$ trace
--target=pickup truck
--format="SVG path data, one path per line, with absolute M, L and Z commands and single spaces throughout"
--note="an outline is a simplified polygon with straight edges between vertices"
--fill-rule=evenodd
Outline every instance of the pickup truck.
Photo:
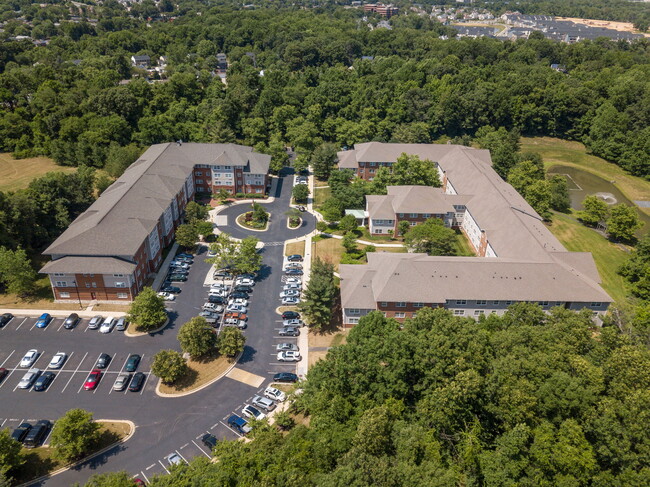
M 252 429 L 248 424 L 248 422 L 243 418 L 237 415 L 232 415 L 228 418 L 227 422 L 229 426 L 236 430 L 240 433 L 245 435 L 249 433 Z

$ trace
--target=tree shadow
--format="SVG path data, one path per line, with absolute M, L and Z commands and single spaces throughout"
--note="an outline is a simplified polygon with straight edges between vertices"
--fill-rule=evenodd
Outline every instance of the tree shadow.
M 266 264 L 262 264 L 259 271 L 258 270 L 256 281 L 260 282 L 265 280 L 269 278 L 273 273 L 272 268 Z
M 245 364 L 254 360 L 255 354 L 258 352 L 254 348 L 248 345 L 245 345 L 244 348 L 243 352 L 238 362 L 241 364 Z

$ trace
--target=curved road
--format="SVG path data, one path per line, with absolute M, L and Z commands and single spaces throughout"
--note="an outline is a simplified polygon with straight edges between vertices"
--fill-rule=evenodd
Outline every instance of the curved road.
M 277 182 L 274 202 L 264 205 L 271 214 L 270 226 L 266 232 L 250 232 L 236 225 L 234 217 L 248 210 L 246 205 L 235 205 L 219 213 L 227 216 L 228 224 L 219 228 L 237 238 L 253 235 L 267 244 L 263 250 L 263 267 L 253 293 L 249 313 L 249 327 L 245 332 L 247 340 L 245 351 L 237 364 L 237 368 L 264 378 L 264 383 L 258 387 L 225 377 L 216 383 L 199 392 L 180 398 L 160 398 L 151 393 L 132 399 L 130 395 L 126 395 L 118 408 L 109 400 L 104 401 L 98 396 L 87 402 L 89 395 L 82 392 L 74 404 L 58 407 L 46 402 L 40 404 L 36 401 L 14 406 L 29 409 L 28 417 L 58 417 L 71 407 L 82 407 L 93 412 L 96 418 L 131 419 L 137 426 L 135 434 L 129 441 L 82 465 L 34 485 L 69 486 L 76 482 L 83 484 L 92 474 L 113 471 L 125 470 L 134 475 L 150 479 L 155 473 L 165 473 L 163 457 L 177 450 L 186 459 L 208 453 L 198 439 L 203 433 L 210 432 L 219 438 L 236 438 L 236 434 L 226 427 L 224 419 L 234 412 L 239 414 L 242 405 L 260 390 L 267 386 L 272 375 L 277 372 L 295 370 L 295 366 L 274 364 L 274 345 L 280 341 L 274 332 L 279 325 L 275 310 L 279 303 L 278 295 L 282 289 L 281 270 L 283 255 L 283 242 L 288 239 L 304 236 L 314 230 L 316 221 L 312 214 L 303 213 L 303 224 L 297 230 L 288 230 L 284 213 L 289 207 L 293 177 L 286 168 Z M 188 282 L 182 284 L 183 291 L 172 305 L 172 322 L 164 331 L 154 336 L 128 339 L 132 348 L 134 340 L 150 349 L 177 348 L 176 332 L 180 325 L 196 315 L 207 294 L 202 284 L 209 267 L 200 257 L 206 253 L 204 247 L 192 268 Z

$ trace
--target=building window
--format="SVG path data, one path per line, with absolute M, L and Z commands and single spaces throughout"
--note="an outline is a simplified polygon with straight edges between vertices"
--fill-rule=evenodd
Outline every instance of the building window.
M 59 292 L 59 297 L 62 298 L 70 298 L 70 293 L 66 292 L 61 292 L 60 294 Z
M 541 301 L 540 300 L 539 305 L 544 306 L 548 306 L 549 304 L 549 302 L 547 301 Z
M 380 307 L 387 307 L 387 302 L 380 302 Z
M 406 307 L 406 302 L 397 302 L 396 305 L 398 307 Z
M 360 310 L 358 309 L 350 309 L 348 310 L 349 314 L 360 314 Z
M 377 163 L 375 162 L 370 162 L 370 166 L 372 167 L 376 166 Z
M 377 229 L 375 229 L 375 233 L 377 234 L 381 234 L 383 233 L 383 229 L 379 228 Z
M 592 302 L 591 305 L 591 307 L 601 307 L 602 305 L 602 303 L 600 302 Z
M 465 300 L 456 300 L 456 305 L 466 305 L 467 301 Z
M 474 313 L 475 317 L 476 316 L 484 315 L 485 311 L 483 310 L 475 310 Z
M 496 300 L 494 302 L 493 300 L 493 305 L 499 305 L 500 303 L 500 301 Z
M 126 293 L 117 293 L 117 298 L 121 299 L 125 299 L 128 298 L 128 294 Z
M 418 216 L 418 214 L 416 213 L 410 213 L 409 217 L 410 216 L 412 218 L 417 218 Z
M 125 282 L 115 282 L 115 287 L 118 288 L 125 288 L 126 286 Z
M 510 306 L 512 303 L 512 301 L 505 301 L 505 305 L 508 306 Z
M 54 273 L 53 275 L 56 277 L 64 277 L 65 275 L 65 273 Z
M 431 214 L 427 213 L 423 214 L 423 217 L 426 218 L 430 218 L 431 216 Z
M 96 282 L 92 282 L 91 284 L 93 288 L 96 288 L 97 287 L 97 283 Z
M 360 321 L 359 320 L 358 318 L 352 318 L 348 319 L 348 321 L 350 324 L 356 324 Z
M 459 309 L 455 309 L 454 311 L 454 315 L 461 316 L 465 314 L 465 310 Z
M 86 288 L 90 288 L 90 283 L 85 283 Z
M 67 282 L 65 281 L 56 281 L 55 284 L 56 287 L 67 287 Z
M 405 313 L 403 312 L 396 312 L 395 314 L 395 318 L 405 318 Z
M 477 305 L 482 306 L 486 305 L 487 303 L 487 301 L 485 300 L 477 300 L 476 303 Z
M 399 217 L 402 218 L 404 217 L 404 213 L 399 213 Z
M 410 224 L 410 226 L 416 226 L 417 224 L 417 222 L 411 221 Z
M 425 305 L 421 302 L 416 302 L 415 304 L 414 302 L 414 307 L 419 308 L 423 307 Z
M 202 176 L 202 172 L 198 171 L 200 172 L 195 172 L 195 175 L 198 176 Z
M 122 274 L 113 274 L 113 277 L 124 277 L 124 275 Z
M 202 185 L 203 184 L 203 180 L 196 180 L 196 184 Z

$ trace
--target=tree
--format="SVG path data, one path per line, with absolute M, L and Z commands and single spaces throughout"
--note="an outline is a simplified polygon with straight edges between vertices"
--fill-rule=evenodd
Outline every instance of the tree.
M 584 210 L 578 212 L 578 217 L 585 225 L 594 226 L 606 220 L 609 213 L 609 209 L 607 203 L 600 198 L 594 195 L 590 195 L 585 198 L 582 203 Z
M 301 312 L 305 315 L 306 321 L 310 326 L 318 329 L 329 324 L 332 318 L 332 311 L 338 291 L 334 279 L 334 267 L 332 263 L 326 262 L 317 257 L 313 262 L 310 278 L 304 291 L 302 301 L 297 305 Z
M 427 186 L 440 187 L 441 183 L 435 163 L 428 160 L 422 160 L 416 155 L 410 155 L 403 153 L 398 158 L 396 162 L 392 167 L 392 185 L 423 185 Z
M 142 152 L 142 151 L 136 144 L 130 144 L 126 146 L 121 146 L 116 143 L 112 143 L 109 148 L 106 160 L 104 167 L 107 173 L 112 177 L 117 178 L 122 175 L 129 166 L 138 159 Z
M 120 472 L 113 472 L 100 474 L 96 474 L 90 477 L 84 486 L 85 487 L 130 487 L 134 485 L 133 478 L 128 472 L 122 471 Z
M 650 233 L 641 239 L 634 250 L 630 255 L 627 261 L 619 268 L 618 272 L 627 279 L 631 286 L 631 290 L 632 294 L 646 301 L 650 301 Z
M 231 195 L 226 189 L 222 188 L 220 188 L 217 192 L 215 196 L 216 199 L 220 200 L 220 201 L 223 205 L 224 203 Z
M 193 225 L 196 232 L 199 236 L 207 237 L 213 234 L 213 224 L 208 221 L 194 221 Z
M 293 163 L 293 167 L 296 173 L 298 174 L 302 173 L 308 169 L 309 165 L 309 160 L 307 154 L 298 154 Z
M 184 353 L 187 353 L 194 359 L 204 356 L 214 349 L 217 341 L 216 335 L 213 328 L 209 325 L 203 317 L 194 317 L 189 321 L 182 325 L 178 333 L 177 338 Z
M 455 233 L 452 229 L 445 227 L 443 222 L 439 219 L 435 218 L 430 218 L 423 223 L 412 227 L 404 236 L 404 241 L 407 246 L 414 251 L 426 253 L 429 255 L 455 255 L 454 245 L 455 243 Z
M 405 220 L 398 222 L 398 234 L 404 237 L 411 228 L 410 222 L 406 220 Z
M 549 179 L 551 197 L 550 201 L 550 205 L 553 210 L 566 213 L 570 211 L 571 206 L 571 202 L 566 178 L 560 175 L 555 175 Z
M 551 203 L 551 195 L 549 182 L 545 180 L 536 180 L 525 189 L 524 196 L 526 200 L 537 213 L 548 219 L 550 215 L 549 211 Z
M 253 202 L 252 206 L 253 210 L 252 211 L 252 215 L 253 221 L 261 225 L 265 225 L 268 221 L 269 217 L 269 214 L 264 207 L 256 202 Z
M 245 338 L 241 330 L 235 327 L 225 327 L 219 335 L 217 342 L 217 348 L 220 354 L 229 357 L 233 357 L 240 353 L 244 350 Z
M 298 184 L 293 187 L 292 194 L 293 197 L 296 202 L 306 203 L 310 192 L 308 186 L 305 184 Z
M 22 447 L 21 443 L 13 439 L 10 434 L 8 429 L 0 430 L 0 476 L 8 475 L 9 471 L 23 464 L 24 459 L 21 453 Z
M 337 157 L 337 150 L 335 145 L 330 143 L 324 143 L 317 147 L 314 151 L 311 157 L 311 166 L 315 177 L 321 180 L 326 180 L 329 176 L 336 163 Z
M 152 373 L 159 377 L 164 383 L 173 383 L 182 377 L 187 373 L 188 367 L 182 355 L 178 352 L 174 350 L 161 350 L 154 355 L 151 369 Z
M 187 222 L 200 221 L 206 220 L 209 216 L 208 212 L 208 208 L 204 205 L 191 201 L 186 204 L 185 211 L 185 218 Z
M 176 242 L 181 246 L 187 249 L 192 248 L 196 245 L 198 238 L 199 233 L 195 225 L 190 223 L 181 225 L 176 229 L 175 236 Z
M 342 244 L 345 249 L 347 253 L 354 253 L 357 249 L 356 235 L 352 232 L 347 232 L 344 236 L 342 240 Z
M 55 457 L 65 462 L 70 462 L 81 457 L 98 443 L 100 436 L 100 425 L 93 420 L 93 414 L 82 409 L 71 409 L 55 422 L 50 439 L 50 446 L 53 448 Z
M 635 232 L 643 226 L 636 209 L 634 207 L 623 204 L 619 204 L 612 207 L 610 211 L 609 217 L 606 222 L 607 232 L 610 238 L 617 240 L 628 242 L 632 242 L 636 239 Z
M 25 251 L 19 247 L 15 252 L 4 247 L 0 247 L 0 284 L 6 288 L 7 292 L 22 295 L 28 294 L 34 291 L 37 275 L 32 267 Z
M 233 274 L 252 274 L 256 273 L 261 269 L 262 257 L 259 253 L 257 247 L 259 239 L 249 236 L 240 241 L 237 246 L 237 252 L 232 267 Z
M 129 322 L 134 323 L 137 329 L 143 331 L 149 331 L 157 328 L 163 324 L 167 319 L 167 314 L 164 303 L 163 298 L 159 296 L 151 287 L 144 287 L 135 298 L 130 306 L 127 318 Z
M 483 126 L 478 129 L 476 133 L 475 140 L 481 148 L 490 150 L 494 170 L 503 178 L 507 176 L 510 170 L 516 164 L 516 155 L 519 150 L 519 133 L 515 130 L 508 132 L 503 126 L 496 130 L 490 126 Z
M 358 224 L 355 215 L 348 214 L 343 217 L 339 222 L 338 228 L 344 232 L 352 232 L 358 228 Z
M 98 196 L 100 195 L 112 184 L 113 180 L 105 174 L 102 174 L 96 178 L 95 185 L 97 189 Z

